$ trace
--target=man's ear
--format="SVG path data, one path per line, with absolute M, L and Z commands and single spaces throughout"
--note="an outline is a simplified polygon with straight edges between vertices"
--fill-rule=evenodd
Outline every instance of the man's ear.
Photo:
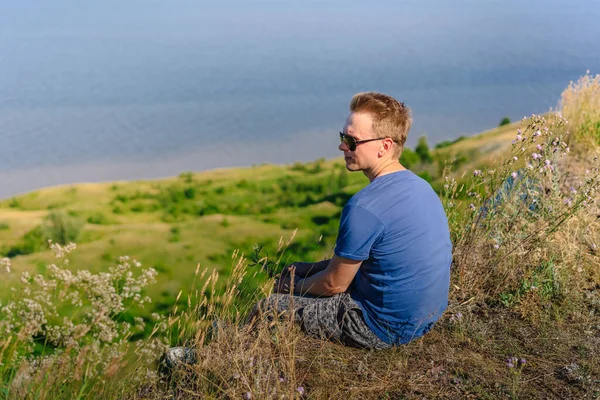
M 394 143 L 392 139 L 390 138 L 384 138 L 386 139 L 382 140 L 382 146 L 384 151 L 385 149 L 385 153 L 393 152 L 393 147 Z

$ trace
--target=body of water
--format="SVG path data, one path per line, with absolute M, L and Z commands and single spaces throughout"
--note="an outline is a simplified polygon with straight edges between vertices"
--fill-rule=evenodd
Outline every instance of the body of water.
M 66 183 L 163 177 L 186 171 L 267 163 L 288 163 L 338 155 L 338 132 L 343 124 L 351 96 L 358 91 L 376 90 L 395 96 L 413 109 L 414 124 L 407 143 L 412 147 L 420 135 L 427 135 L 430 144 L 494 127 L 506 115 L 513 120 L 557 106 L 562 89 L 590 69 L 593 74 L 600 72 L 600 1 L 516 0 L 407 0 L 367 2 L 334 0 L 318 1 L 275 1 L 227 0 L 216 3 L 194 0 L 104 0 L 99 2 L 26 0 L 18 1 L 0 0 L 0 198 L 47 186 Z

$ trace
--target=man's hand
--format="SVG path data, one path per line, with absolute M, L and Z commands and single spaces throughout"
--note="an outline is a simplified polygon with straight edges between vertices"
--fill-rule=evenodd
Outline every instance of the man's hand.
M 274 286 L 274 292 L 277 293 L 287 294 L 290 293 L 292 285 L 292 278 L 293 280 L 294 288 L 297 288 L 297 285 L 301 278 L 295 275 L 280 275 L 276 280 Z

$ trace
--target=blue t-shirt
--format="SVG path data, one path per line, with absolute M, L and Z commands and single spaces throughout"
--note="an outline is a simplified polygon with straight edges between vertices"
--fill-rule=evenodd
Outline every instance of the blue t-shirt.
M 452 256 L 452 248 L 446 215 L 439 198 L 427 182 L 407 169 L 378 177 L 349 200 L 342 213 L 335 252 L 338 256 L 363 262 L 351 286 L 351 297 L 360 305 L 366 323 L 379 338 L 390 344 L 406 343 L 426 333 L 440 317 L 447 306 Z

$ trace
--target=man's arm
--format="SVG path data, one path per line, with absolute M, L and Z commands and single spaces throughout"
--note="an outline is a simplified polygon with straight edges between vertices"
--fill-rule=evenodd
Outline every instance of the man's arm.
M 325 269 L 309 277 L 303 278 L 294 276 L 294 294 L 308 294 L 318 296 L 332 296 L 336 294 L 345 292 L 352 282 L 363 261 L 358 261 L 345 258 L 334 255 Z M 277 280 L 275 287 L 276 292 L 283 293 L 288 293 L 291 285 L 291 276 L 284 276 Z
M 313 275 L 326 269 L 332 259 L 327 259 L 322 261 L 314 262 L 297 262 L 293 263 L 288 266 L 282 271 L 282 275 L 291 275 L 292 271 L 296 277 L 305 278 Z

